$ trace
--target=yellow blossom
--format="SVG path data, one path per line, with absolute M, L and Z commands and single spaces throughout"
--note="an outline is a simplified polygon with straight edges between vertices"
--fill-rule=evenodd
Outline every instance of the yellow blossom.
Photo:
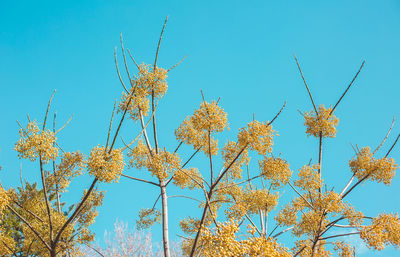
M 396 247 L 400 247 L 400 223 L 399 219 L 398 214 L 392 215 L 394 214 L 389 214 L 383 213 L 373 219 L 371 225 L 363 227 L 360 232 L 360 238 L 366 242 L 368 247 L 373 249 L 380 250 L 384 249 L 385 245 L 392 245 Z
M 335 245 L 334 250 L 338 251 L 339 253 L 339 257 L 351 257 L 355 256 L 355 252 L 348 243 L 346 243 L 343 241 L 338 241 L 334 243 L 336 244 Z
M 356 157 L 349 161 L 349 165 L 353 172 L 356 177 L 360 180 L 367 176 L 369 180 L 378 182 L 378 183 L 382 182 L 386 185 L 390 185 L 391 181 L 394 177 L 398 166 L 394 161 L 394 159 L 385 157 L 380 159 L 377 159 L 373 156 L 369 147 L 364 147 L 357 153 Z
M 248 152 L 247 150 L 243 151 L 239 157 L 235 160 L 231 166 L 232 161 L 236 158 L 241 149 L 237 143 L 233 141 L 228 141 L 228 143 L 222 149 L 221 154 L 223 158 L 224 162 L 224 167 L 226 168 L 230 165 L 231 165 L 227 173 L 228 177 L 234 179 L 241 179 L 242 177 L 242 166 L 244 165 L 248 165 L 250 159 L 248 156 Z
M 320 165 L 316 164 L 312 166 L 309 166 L 306 165 L 301 168 L 298 174 L 299 178 L 299 179 L 294 182 L 294 184 L 302 189 L 307 191 L 308 190 L 310 191 L 319 189 L 322 185 L 322 179 L 321 181 L 320 176 L 318 173 L 319 166 Z
M 13 255 L 13 252 L 16 244 L 13 238 L 9 236 L 2 232 L 0 232 L 0 252 L 1 256 L 9 256 Z
M 69 186 L 71 180 L 75 177 L 81 175 L 84 171 L 85 164 L 83 155 L 78 151 L 76 152 L 68 153 L 64 153 L 62 157 L 61 162 L 56 168 L 54 174 L 49 175 L 47 178 L 47 184 L 49 188 L 54 187 L 56 184 L 59 192 L 65 192 L 67 187 Z
M 8 193 L 4 188 L 0 186 L 0 213 L 5 209 L 9 202 L 10 201 L 10 197 Z
M 15 146 L 15 150 L 17 151 L 20 158 L 28 158 L 32 161 L 35 161 L 37 157 L 41 157 L 44 164 L 51 160 L 55 160 L 58 155 L 58 149 L 54 146 L 56 139 L 54 132 L 47 130 L 40 130 L 38 126 L 34 120 L 33 122 L 29 122 L 26 129 L 21 128 L 19 132 L 20 136 L 19 140 Z
M 292 172 L 289 168 L 289 164 L 284 160 L 280 158 L 269 157 L 265 157 L 262 161 L 259 162 L 261 172 L 262 171 L 263 178 L 271 180 L 271 185 L 275 188 L 285 185 L 288 183 L 291 176 Z
M 120 176 L 124 168 L 125 164 L 123 160 L 123 155 L 121 150 L 117 149 L 113 149 L 110 153 L 102 147 L 97 146 L 92 149 L 87 164 L 88 169 L 89 173 L 97 178 L 102 182 L 110 183 L 111 182 L 118 182 Z
M 135 223 L 137 223 L 137 228 L 140 229 L 145 229 L 151 227 L 156 222 L 161 222 L 161 213 L 159 210 L 146 208 L 147 209 L 142 209 L 139 213 L 139 220 Z
M 177 169 L 173 176 L 173 183 L 183 189 L 188 188 L 192 190 L 196 188 L 200 188 L 203 182 L 202 179 L 201 175 L 198 170 L 197 168 L 193 168 L 189 169 Z
M 241 128 L 238 137 L 238 143 L 241 148 L 248 145 L 250 149 L 255 151 L 264 156 L 272 151 L 273 140 L 274 131 L 267 121 L 266 123 L 257 121 L 253 121 L 248 123 L 247 127 Z
M 304 124 L 307 128 L 306 133 L 308 136 L 312 135 L 316 137 L 320 137 L 320 133 L 324 137 L 329 137 L 334 138 L 336 134 L 336 127 L 339 121 L 334 115 L 330 114 L 332 108 L 326 109 L 323 104 L 318 107 L 318 115 L 316 115 L 314 111 L 306 112 L 304 114 L 305 122 Z

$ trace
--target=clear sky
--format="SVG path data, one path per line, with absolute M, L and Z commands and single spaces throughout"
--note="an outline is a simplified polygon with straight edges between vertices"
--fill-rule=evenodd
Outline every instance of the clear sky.
M 355 83 L 338 108 L 336 114 L 340 120 L 336 139 L 327 140 L 323 150 L 323 172 L 328 185 L 341 190 L 351 175 L 348 164 L 353 155 L 350 143 L 375 148 L 385 135 L 394 115 L 400 119 L 400 1 L 376 1 L 361 0 L 347 1 L 207 1 L 127 1 L 2 1 L 0 7 L 0 108 L 1 112 L 0 143 L 1 181 L 6 187 L 19 183 L 19 167 L 22 162 L 24 178 L 31 180 L 38 179 L 38 164 L 18 159 L 13 147 L 18 138 L 18 126 L 15 119 L 26 125 L 26 114 L 41 122 L 49 98 L 53 90 L 57 90 L 51 111 L 57 111 L 57 123 L 59 127 L 74 113 L 73 121 L 58 135 L 60 144 L 68 151 L 80 150 L 88 156 L 92 147 L 105 142 L 108 124 L 114 101 L 119 98 L 122 90 L 116 74 L 114 62 L 114 47 L 119 45 L 119 34 L 123 33 L 125 43 L 138 61 L 151 63 L 154 59 L 157 40 L 166 15 L 170 15 L 159 57 L 160 66 L 169 68 L 187 54 L 188 58 L 168 75 L 169 91 L 161 102 L 157 113 L 160 144 L 172 150 L 176 147 L 173 131 L 186 116 L 191 114 L 201 101 L 200 89 L 204 91 L 207 99 L 221 98 L 220 105 L 227 111 L 231 130 L 220 139 L 234 138 L 236 131 L 254 117 L 260 120 L 271 120 L 286 99 L 287 107 L 273 126 L 281 135 L 275 139 L 274 153 L 286 159 L 295 171 L 312 158 L 317 161 L 317 140 L 306 137 L 302 118 L 297 110 L 309 111 L 312 107 L 292 55 L 297 55 L 317 104 L 334 104 L 355 74 L 363 60 L 367 62 Z M 134 226 L 139 208 L 151 207 L 158 192 L 150 186 L 121 178 L 119 184 L 99 186 L 108 192 L 93 229 L 101 241 L 104 230 L 111 230 L 114 222 L 117 218 Z M 359 188 L 349 198 L 365 214 L 373 216 L 383 211 L 399 212 L 400 179 L 397 175 L 390 187 L 370 182 Z M 170 211 L 171 237 L 176 240 L 180 232 L 177 226 L 180 217 L 200 215 L 190 200 L 169 199 Z M 80 197 L 83 186 L 89 185 L 91 178 L 86 176 L 73 183 L 70 194 L 63 200 L 70 202 Z M 360 247 L 357 256 L 394 256 L 400 253 L 389 247 L 386 251 L 369 253 Z M 121 133 L 128 139 L 136 136 L 139 127 L 131 122 L 126 122 Z M 378 154 L 383 155 L 400 131 L 400 122 L 397 122 L 387 142 Z M 198 158 L 192 163 L 206 169 L 204 159 Z M 400 161 L 399 146 L 390 155 Z M 182 148 L 182 156 L 191 155 L 191 148 Z M 127 174 L 141 176 L 143 172 L 130 169 Z M 153 233 L 160 234 L 159 226 L 155 226 Z M 290 188 L 286 188 L 284 193 L 290 196 Z

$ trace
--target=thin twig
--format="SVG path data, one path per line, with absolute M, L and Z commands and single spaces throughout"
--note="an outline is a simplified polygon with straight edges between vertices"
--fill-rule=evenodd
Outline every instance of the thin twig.
M 117 102 L 115 99 L 114 108 L 113 106 L 112 116 L 110 120 L 108 132 L 106 143 L 105 149 L 107 149 L 109 142 L 110 135 L 113 121 L 114 116 Z
M 86 246 L 97 253 L 98 254 L 103 257 L 105 257 L 105 255 L 104 255 L 98 250 L 88 244 L 85 244 L 85 246 Z
M 344 92 L 340 98 L 332 109 L 330 113 L 330 115 L 332 114 L 338 105 L 341 101 L 344 96 L 345 96 L 347 92 L 350 88 L 355 80 L 362 69 L 365 63 L 365 60 L 364 60 L 361 65 L 358 71 L 354 77 L 353 78 L 349 85 Z
M 286 103 L 286 99 L 283 105 L 280 110 L 275 116 L 268 124 L 268 126 L 272 124 L 275 120 L 281 113 L 285 107 L 287 102 Z
M 53 226 L 51 210 L 50 209 L 50 205 L 48 197 L 49 197 L 48 194 L 46 183 L 46 178 L 44 172 L 42 157 L 40 155 L 39 158 L 41 177 L 43 190 L 46 206 L 48 216 L 49 220 L 49 235 L 51 243 L 53 240 Z
M 311 209 L 315 210 L 313 206 L 309 202 L 302 194 L 301 195 L 299 191 L 298 193 L 298 190 L 292 185 L 290 181 L 288 183 L 291 188 L 307 203 Z
M 61 212 L 60 197 L 59 192 L 59 188 L 58 179 L 55 184 L 56 188 L 56 193 L 57 209 L 60 214 Z M 55 128 L 56 116 L 56 112 L 54 113 L 53 122 L 53 132 L 55 135 Z M 56 169 L 55 160 L 52 161 L 53 170 L 53 174 L 56 175 Z M 53 148 L 55 145 L 55 143 L 53 143 Z M 65 124 L 66 125 L 69 121 Z
M 154 115 L 156 108 L 157 110 L 157 104 L 156 107 L 154 111 L 152 112 L 152 116 L 150 118 L 144 126 L 141 127 L 143 127 L 140 133 L 136 136 L 134 140 L 132 140 L 129 144 L 125 144 L 125 142 L 124 141 L 125 146 L 126 147 L 122 148 L 122 151 L 126 150 L 126 148 L 128 148 L 134 143 L 138 140 L 142 133 L 145 133 L 147 127 L 150 123 L 152 119 L 152 118 Z M 141 121 L 142 123 L 143 118 L 141 115 Z M 139 111 L 140 113 L 141 114 L 141 111 Z M 147 142 L 149 140 L 145 141 Z M 147 136 L 145 137 L 147 138 Z M 150 148 L 151 150 L 151 147 Z
M 148 183 L 154 185 L 158 187 L 160 185 L 156 183 L 151 181 L 146 180 L 133 177 L 128 175 L 122 174 L 121 175 L 121 176 L 134 180 L 143 182 Z
M 60 131 L 66 127 L 66 125 L 68 125 L 71 120 L 72 120 L 73 116 L 72 114 L 71 116 L 67 122 L 59 129 L 53 134 L 56 134 L 60 132 Z
M 140 70 L 139 65 L 138 65 L 130 52 L 131 51 L 127 48 L 128 53 L 130 56 L 130 57 L 138 69 L 139 70 Z
M 126 59 L 125 50 L 124 51 L 123 41 L 122 32 L 120 35 L 121 44 L 121 48 L 123 56 L 125 68 L 129 79 L 129 81 L 132 87 L 132 81 L 129 71 Z
M 44 131 L 45 127 L 47 119 L 48 114 L 52 99 L 56 91 L 55 89 L 52 94 L 48 103 L 45 116 L 43 124 L 43 129 Z
M 199 200 L 195 198 L 183 195 L 174 195 L 172 196 L 168 196 L 168 198 L 175 198 L 179 197 L 191 199 L 197 201 L 201 203 L 202 201 Z
M 390 153 L 396 144 L 400 136 L 400 134 L 399 134 L 394 142 L 391 147 L 386 154 L 385 157 L 386 158 Z
M 235 184 L 230 184 L 226 186 L 220 188 L 216 188 L 215 191 L 223 190 L 224 189 L 234 186 L 242 184 L 248 182 L 257 178 L 261 177 L 263 175 L 257 175 L 253 177 L 240 182 L 234 183 Z
M 157 49 L 155 57 L 154 66 L 154 70 L 156 69 L 158 56 L 159 52 L 159 49 L 161 44 L 162 38 L 166 25 L 166 24 L 168 20 L 168 16 L 167 16 L 164 23 L 159 39 L 157 47 Z
M 317 109 L 311 93 L 307 83 L 302 72 L 301 68 L 297 59 L 296 55 L 294 55 L 295 60 L 297 65 L 302 78 L 307 90 L 312 103 L 317 116 L 318 116 L 318 111 Z
M 277 237 L 288 231 L 292 230 L 294 227 L 295 226 L 290 226 L 292 227 L 287 228 L 284 230 L 278 233 L 273 236 L 272 237 L 272 238 L 276 238 Z
M 360 234 L 360 232 L 353 232 L 349 233 L 341 234 L 325 237 L 326 238 L 322 238 L 319 240 L 327 240 L 327 239 L 339 237 L 353 235 Z
M 167 72 L 169 72 L 176 67 L 181 63 L 187 58 L 187 55 L 185 55 L 179 62 L 167 70 Z
M 379 146 L 373 151 L 372 155 L 373 155 L 377 152 L 387 139 L 394 125 L 395 120 L 395 116 L 393 116 L 393 119 L 390 127 L 386 135 Z
M 129 95 L 129 92 L 124 83 L 121 76 L 118 65 L 117 56 L 117 52 L 116 54 L 117 48 L 116 46 L 115 49 L 114 56 L 116 68 L 119 79 L 123 87 L 127 94 L 128 93 Z

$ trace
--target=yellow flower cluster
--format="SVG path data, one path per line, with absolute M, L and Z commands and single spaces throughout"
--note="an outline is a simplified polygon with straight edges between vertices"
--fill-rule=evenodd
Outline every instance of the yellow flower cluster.
M 182 231 L 187 235 L 191 235 L 195 234 L 198 230 L 199 228 L 200 222 L 197 218 L 193 218 L 189 217 L 180 221 L 179 225 Z
M 175 131 L 175 135 L 177 140 L 183 142 L 188 145 L 192 145 L 195 150 L 200 149 L 208 156 L 211 152 L 211 155 L 217 155 L 218 151 L 218 141 L 211 137 L 210 140 L 210 146 L 209 143 L 208 136 L 208 132 L 204 131 L 199 131 L 195 129 L 191 120 L 188 116 L 182 123 Z M 210 147 L 211 151 L 209 151 Z
M 96 189 L 94 189 L 89 196 L 86 201 L 82 208 L 82 210 L 80 214 L 78 219 L 79 223 L 86 227 L 87 227 L 95 222 L 94 221 L 98 214 L 98 212 L 96 208 L 102 205 L 104 197 L 104 191 L 100 191 Z M 84 190 L 81 200 L 83 199 L 87 192 L 87 190 Z
M 149 65 L 145 64 L 141 64 L 139 67 L 139 71 L 137 75 L 132 79 L 132 86 L 128 95 L 125 91 L 122 95 L 121 100 L 119 104 L 118 112 L 123 112 L 127 110 L 133 120 L 138 120 L 140 117 L 139 110 L 143 116 L 148 115 L 149 107 L 149 96 L 153 95 L 157 98 L 161 98 L 166 92 L 168 87 L 166 82 L 167 74 L 167 70 L 157 67 L 154 68 Z
M 248 122 L 248 126 L 240 129 L 238 136 L 238 144 L 242 147 L 248 144 L 250 149 L 255 151 L 264 156 L 272 151 L 273 140 L 274 132 L 275 132 L 270 125 L 269 126 L 267 121 L 266 123 L 257 121 L 253 121 L 249 123 Z
M 32 122 L 29 122 L 26 129 L 21 128 L 19 132 L 20 136 L 19 140 L 15 146 L 15 150 L 17 151 L 20 158 L 28 158 L 32 161 L 35 161 L 37 157 L 41 157 L 43 162 L 46 163 L 51 160 L 55 160 L 58 155 L 58 149 L 54 145 L 56 141 L 55 134 L 49 130 L 41 131 L 35 121 Z
M 287 248 L 282 247 L 277 243 L 275 239 L 262 237 L 251 237 L 250 239 L 241 241 L 244 249 L 245 247 L 245 255 L 243 256 L 259 256 L 280 257 L 290 257 L 292 256 L 288 250 Z
M 16 245 L 14 239 L 11 237 L 2 232 L 0 232 L 0 255 L 3 256 L 12 256 Z
M 340 213 L 345 209 L 345 205 L 342 201 L 341 196 L 337 193 L 333 191 L 328 191 L 324 193 L 322 193 L 313 199 L 313 207 L 318 210 L 323 210 L 327 213 L 332 214 L 336 217 L 336 214 Z
M 227 125 L 227 114 L 221 107 L 220 108 L 214 100 L 210 103 L 204 101 L 200 104 L 200 108 L 196 110 L 190 118 L 191 123 L 193 124 L 193 128 L 197 131 L 222 132 Z
M 366 242 L 368 247 L 377 250 L 381 250 L 385 248 L 385 246 L 390 244 L 396 247 L 400 247 L 400 223 L 398 215 L 389 214 L 383 213 L 373 219 L 371 225 L 363 227 L 360 232 L 360 237 Z
M 248 210 L 246 204 L 246 203 L 239 201 L 233 204 L 226 209 L 225 210 L 225 214 L 228 219 L 233 219 L 238 220 L 242 218 L 245 216 Z
M 136 222 L 138 230 L 139 229 L 146 229 L 152 226 L 157 222 L 160 223 L 161 221 L 161 212 L 158 210 L 146 208 L 139 211 L 139 220 Z
M 257 237 L 253 236 L 247 239 L 242 240 L 235 235 L 239 230 L 239 226 L 236 220 L 232 219 L 223 223 L 218 223 L 217 227 L 213 229 L 209 228 L 205 228 L 203 234 L 200 239 L 201 256 L 210 257 L 219 256 L 223 257 L 240 256 L 258 256 L 281 257 L 288 257 L 292 256 L 285 247 L 281 247 L 273 238 Z M 184 251 L 186 255 L 188 254 Z
M 256 190 L 249 190 L 244 192 L 240 200 L 247 204 L 246 208 L 248 213 L 250 214 L 254 214 L 258 213 L 258 212 L 261 208 L 262 210 L 267 209 L 268 212 L 273 210 L 276 206 L 278 203 L 279 194 L 278 193 L 274 194 L 269 192 L 269 190 L 265 189 L 260 189 Z
M 4 209 L 5 209 L 8 204 L 10 200 L 10 197 L 8 193 L 4 188 L 0 186 L 0 215 L 1 213 Z
M 153 155 L 151 156 L 148 149 L 141 140 L 138 143 L 128 154 L 130 158 L 130 166 L 133 166 L 139 169 L 146 168 L 151 172 L 152 176 L 156 177 L 161 180 L 167 179 L 172 172 L 177 172 L 177 177 L 176 179 L 183 183 L 183 186 L 196 186 L 194 185 L 189 185 L 191 182 L 184 177 L 184 171 L 194 175 L 199 173 L 193 170 L 189 170 L 179 171 L 181 167 L 181 160 L 177 153 L 171 153 L 165 150 L 162 150 L 157 154 L 153 152 Z M 174 183 L 180 183 L 178 182 L 174 181 Z
M 142 140 L 139 140 L 136 146 L 128 152 L 128 157 L 130 157 L 129 164 L 131 167 L 135 167 L 139 169 L 140 169 L 147 166 L 148 161 L 150 158 L 149 150 L 143 142 Z
M 353 207 L 348 204 L 346 204 L 342 213 L 344 217 L 348 220 L 350 226 L 361 226 L 364 220 L 364 216 L 362 212 L 360 211 L 355 211 L 354 207 Z
M 334 250 L 335 250 L 339 252 L 339 257 L 351 257 L 355 256 L 355 252 L 353 248 L 351 248 L 351 246 L 343 241 L 338 241 L 334 243 L 336 244 L 335 245 Z
M 214 231 L 209 228 L 205 228 L 200 240 L 201 244 L 202 252 L 202 256 L 207 257 L 222 256 L 220 257 L 237 256 L 243 256 L 244 254 L 240 242 L 236 240 L 236 234 L 239 229 L 237 221 L 232 220 L 222 223 L 218 223 L 218 227 Z
M 242 166 L 244 165 L 248 165 L 250 158 L 248 157 L 248 153 L 247 148 L 246 150 L 242 152 L 242 153 L 230 167 L 227 173 L 228 177 L 234 179 L 241 179 L 242 177 Z M 231 163 L 240 151 L 241 150 L 239 146 L 236 142 L 232 141 L 230 141 L 222 148 L 221 152 L 224 162 L 224 167 L 227 168 Z
M 339 121 L 334 115 L 330 114 L 332 108 L 326 109 L 323 104 L 318 107 L 318 115 L 316 115 L 314 111 L 306 112 L 304 114 L 305 121 L 304 125 L 307 127 L 306 133 L 308 136 L 312 135 L 318 138 L 320 134 L 324 137 L 329 137 L 334 138 L 336 134 L 336 127 Z
M 332 256 L 331 252 L 326 250 L 325 247 L 326 241 L 321 240 L 319 243 L 318 248 L 317 246 L 313 255 L 312 245 L 312 241 L 310 240 L 298 240 L 297 242 L 296 240 L 296 245 L 292 250 L 293 253 L 298 253 L 301 249 L 301 253 L 297 256 L 302 257 L 309 257 L 313 256 L 318 257 L 332 257 Z
M 120 176 L 124 168 L 125 164 L 123 159 L 123 155 L 122 151 L 118 149 L 114 149 L 109 153 L 102 147 L 97 146 L 92 149 L 87 164 L 87 168 L 90 174 L 97 177 L 101 182 L 111 183 L 109 182 L 118 182 Z
M 364 147 L 357 153 L 356 157 L 349 161 L 349 165 L 355 175 L 359 180 L 368 175 L 369 180 L 378 182 L 378 183 L 382 182 L 386 185 L 391 185 L 391 180 L 395 177 L 395 172 L 398 168 L 398 166 L 395 162 L 393 158 L 388 158 L 386 157 L 379 159 L 374 158 L 369 147 Z
M 287 184 L 289 181 L 292 174 L 292 172 L 289 167 L 289 164 L 284 160 L 280 158 L 269 157 L 265 157 L 262 161 L 259 162 L 260 169 L 264 178 L 270 180 L 272 185 L 275 189 Z
M 188 169 L 177 169 L 173 176 L 173 183 L 183 189 L 188 188 L 192 190 L 196 188 L 200 188 L 199 182 L 201 185 L 202 183 L 202 177 L 197 168 L 192 168 Z M 195 179 L 198 183 L 197 183 L 192 179 Z
M 308 191 L 306 190 L 311 191 L 319 189 L 322 185 L 322 181 L 318 173 L 319 166 L 320 165 L 316 164 L 312 166 L 310 166 L 304 165 L 299 171 L 298 175 L 299 179 L 294 182 L 294 186 L 295 185 L 303 190 Z
M 40 194 L 36 193 L 29 196 L 23 203 L 22 214 L 29 223 L 39 234 L 43 238 L 49 243 L 49 225 L 45 202 Z M 24 237 L 23 246 L 24 251 L 30 250 L 30 252 L 38 256 L 50 256 L 50 255 L 47 249 L 32 230 L 24 223 L 22 226 L 22 233 Z M 71 249 L 76 243 L 72 236 L 75 227 L 71 223 L 64 231 L 61 236 L 61 238 L 56 251 L 61 251 L 61 249 Z M 50 209 L 52 218 L 53 232 L 55 235 L 65 223 L 67 219 L 65 212 L 59 212 L 54 209 Z M 29 214 L 33 212 L 36 216 Z M 29 210 L 30 212 L 25 211 L 23 210 Z
M 134 77 L 132 81 L 134 85 L 138 91 L 144 89 L 149 96 L 153 93 L 156 98 L 161 98 L 166 92 L 168 88 L 166 80 L 167 78 L 167 70 L 162 68 L 156 67 L 155 68 L 150 65 L 142 63 L 139 67 L 138 75 Z M 139 93 L 139 95 L 143 95 L 143 93 Z
M 293 205 L 289 204 L 288 204 L 280 211 L 278 213 L 275 217 L 274 219 L 276 220 L 279 225 L 284 226 L 291 226 L 297 224 L 297 211 L 295 207 Z
M 218 151 L 218 140 L 216 140 L 209 135 L 209 133 L 216 132 L 222 132 L 227 126 L 227 115 L 222 108 L 220 108 L 214 100 L 210 103 L 205 102 L 201 103 L 200 108 L 195 111 L 193 115 L 186 118 L 179 127 L 175 131 L 175 135 L 178 140 L 192 146 L 196 149 L 200 149 L 207 155 L 216 155 Z M 208 141 L 210 136 L 210 142 Z
M 139 120 L 140 118 L 140 111 L 143 116 L 147 116 L 149 111 L 149 104 L 150 102 L 147 96 L 140 96 L 136 94 L 134 95 L 133 96 L 132 91 L 129 95 L 124 92 L 121 98 L 121 102 L 119 103 L 118 112 L 124 112 L 126 109 L 129 114 L 131 119 L 134 120 Z M 134 90 L 134 87 L 129 90 Z
M 321 211 L 309 210 L 311 211 L 306 212 L 302 212 L 301 218 L 299 219 L 298 224 L 294 227 L 293 231 L 292 231 L 295 236 L 300 237 L 303 235 L 313 236 L 315 232 L 326 227 L 326 226 L 329 222 L 326 215 L 323 215 Z
M 62 157 L 61 162 L 57 167 L 54 174 L 49 175 L 47 178 L 47 185 L 51 188 L 57 185 L 59 192 L 65 192 L 67 187 L 69 186 L 70 182 L 73 178 L 83 174 L 85 165 L 84 156 L 78 151 L 76 152 L 70 152 L 64 153 Z
M 175 170 L 181 169 L 180 168 L 181 164 L 181 160 L 176 153 L 169 153 L 169 152 L 165 150 L 158 153 L 159 154 L 154 154 L 152 158 L 150 159 L 147 167 L 152 174 L 152 175 L 156 177 L 160 180 L 163 180 L 169 177 L 170 174 Z

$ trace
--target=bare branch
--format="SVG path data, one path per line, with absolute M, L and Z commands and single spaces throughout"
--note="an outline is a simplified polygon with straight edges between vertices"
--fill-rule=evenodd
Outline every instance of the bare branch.
M 159 187 L 160 185 L 156 183 L 146 180 L 133 177 L 128 175 L 122 174 L 121 175 L 121 176 L 134 180 L 143 182 L 151 184 Z
M 123 56 L 125 68 L 129 79 L 130 84 L 132 85 L 132 81 L 129 71 L 126 59 L 125 50 L 124 51 L 123 41 L 122 32 L 120 35 L 121 44 L 121 48 Z
M 330 113 L 330 115 L 332 114 L 338 105 L 346 94 L 347 92 L 350 88 L 355 80 L 362 69 L 365 63 L 365 60 L 364 60 L 361 65 L 358 71 L 354 77 L 353 78 L 349 85 L 344 92 L 340 98 L 332 109 Z
M 68 125 L 71 120 L 72 120 L 73 116 L 72 114 L 71 116 L 67 122 L 59 129 L 55 132 L 53 133 L 56 134 L 60 132 L 60 131 L 66 127 L 66 125 Z
M 187 55 L 185 55 L 179 62 L 167 70 L 167 72 L 169 72 L 176 67 L 181 63 L 187 58 Z
M 352 232 L 350 233 L 340 234 L 326 237 L 324 238 L 319 239 L 321 240 L 325 240 L 338 237 L 353 235 L 360 234 L 360 232 Z
M 315 111 L 318 117 L 318 111 L 317 109 L 311 93 L 307 83 L 302 72 L 301 68 L 297 59 L 296 55 L 294 55 L 295 60 L 297 65 L 302 78 L 307 90 L 312 103 Z
M 288 183 L 291 188 L 307 203 L 311 209 L 315 209 L 314 208 L 304 196 L 298 192 L 298 190 L 292 185 L 290 181 Z
M 45 127 L 47 119 L 48 114 L 52 99 L 56 91 L 57 90 L 54 90 L 49 100 L 47 107 L 45 116 L 43 124 L 43 129 L 44 131 Z
M 168 20 L 168 16 L 167 16 L 164 23 L 159 39 L 156 53 L 155 57 L 154 66 L 154 71 L 157 65 L 157 61 L 159 52 L 159 49 L 161 44 L 162 38 L 166 25 L 166 24 Z
M 124 83 L 120 74 L 119 68 L 118 65 L 117 56 L 117 52 L 116 54 L 117 47 L 115 47 L 114 57 L 115 61 L 116 68 L 119 79 L 123 87 L 127 94 L 128 93 L 129 95 L 129 92 Z
M 114 107 L 113 108 L 112 115 L 109 125 L 108 133 L 106 143 L 105 149 L 107 149 L 109 141 L 111 130 L 114 116 L 117 102 L 115 99 Z
M 138 65 L 130 52 L 129 48 L 128 50 L 127 48 L 128 53 L 130 56 L 130 57 L 138 69 L 139 69 L 139 65 Z
M 281 113 L 285 107 L 287 102 L 285 101 L 283 105 L 280 110 L 275 116 L 268 124 L 268 126 L 272 124 L 275 120 Z
M 202 201 L 199 200 L 195 198 L 183 195 L 175 195 L 171 196 L 168 196 L 168 198 L 177 198 L 178 197 L 190 199 L 197 201 L 201 203 Z
M 273 236 L 272 237 L 272 238 L 276 238 L 277 237 L 288 231 L 292 230 L 294 227 L 295 226 L 290 226 L 292 227 L 287 228 L 284 230 L 278 233 Z
M 391 147 L 386 154 L 385 157 L 386 158 L 390 153 L 396 144 L 400 136 L 400 134 L 399 134 L 394 142 Z
M 373 151 L 372 155 L 373 155 L 377 152 L 387 139 L 394 125 L 395 121 L 395 116 L 394 116 L 390 127 L 386 135 L 379 146 Z

